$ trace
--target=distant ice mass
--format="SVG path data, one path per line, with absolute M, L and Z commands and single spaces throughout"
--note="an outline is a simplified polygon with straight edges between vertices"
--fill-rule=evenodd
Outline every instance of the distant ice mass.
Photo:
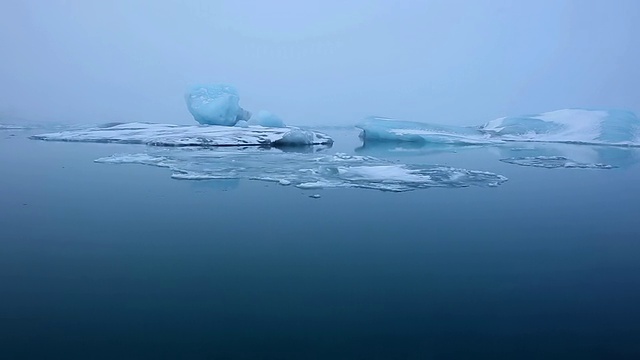
M 621 110 L 565 109 L 532 115 L 498 118 L 476 127 L 449 126 L 403 121 L 374 117 L 368 118 L 356 127 L 362 129 L 361 137 L 366 141 L 386 141 L 466 145 L 493 144 L 508 142 L 538 142 L 625 146 L 640 146 L 640 119 L 632 112 Z
M 135 144 L 143 144 L 157 146 L 294 146 L 319 145 L 330 145 L 334 142 L 329 136 L 323 133 L 291 127 L 279 128 L 270 128 L 258 126 L 243 127 L 182 125 L 143 123 L 128 123 L 114 125 L 71 130 L 31 136 L 31 139 L 55 141 L 114 143 Z
M 0 130 L 26 130 L 30 128 L 26 126 L 7 124 L 0 124 Z
M 361 136 L 364 141 L 377 141 L 400 142 L 453 144 L 468 145 L 487 144 L 498 143 L 502 141 L 496 139 L 492 139 L 490 135 L 483 133 L 476 128 L 468 127 L 431 124 L 407 121 L 403 121 L 379 117 L 370 117 L 355 126 L 362 130 Z
M 238 150 L 218 148 L 185 148 L 181 149 L 166 149 L 150 153 L 130 154 L 120 154 L 95 160 L 99 163 L 122 164 L 141 164 L 161 167 L 171 169 L 173 179 L 190 180 L 236 179 L 247 179 L 274 182 L 284 186 L 295 186 L 302 189 L 342 188 L 360 188 L 399 192 L 435 187 L 497 186 L 506 181 L 505 177 L 494 173 L 433 165 L 404 165 L 372 157 L 355 155 L 289 152 L 272 149 L 249 148 Z
M 533 156 L 529 157 L 516 157 L 501 159 L 503 162 L 517 165 L 526 166 L 548 168 L 570 168 L 593 169 L 610 169 L 615 168 L 615 166 L 599 163 L 583 163 L 572 160 L 562 156 Z
M 268 111 L 262 110 L 257 113 L 257 114 L 250 122 L 251 124 L 256 125 L 267 127 L 284 127 L 286 126 L 283 120 L 274 114 Z
M 481 126 L 480 129 L 483 133 L 509 141 L 549 142 L 587 144 L 627 146 L 640 146 L 640 119 L 632 112 L 621 110 L 565 109 L 533 115 L 501 118 L 493 120 Z
M 211 85 L 199 85 L 189 88 L 185 96 L 186 103 L 189 111 L 197 122 L 204 125 L 210 125 L 233 126 L 240 120 L 249 120 L 252 114 L 239 106 L 239 96 L 237 91 L 233 86 L 222 84 L 213 84 Z

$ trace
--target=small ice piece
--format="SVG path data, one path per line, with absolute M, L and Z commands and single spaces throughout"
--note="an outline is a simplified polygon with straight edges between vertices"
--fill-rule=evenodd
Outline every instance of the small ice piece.
M 310 130 L 303 130 L 295 127 L 275 128 L 270 128 L 251 126 L 245 127 L 208 125 L 210 126 L 160 124 L 144 123 L 127 123 L 106 127 L 96 127 L 58 132 L 31 136 L 32 139 L 54 141 L 140 144 L 175 147 L 188 146 L 204 146 L 208 147 L 223 146 L 291 146 L 330 145 L 334 142 L 328 135 Z
M 419 143 L 429 143 L 448 144 L 467 145 L 488 144 L 500 142 L 499 140 L 491 139 L 489 135 L 485 134 L 472 127 L 454 126 L 431 124 L 407 121 L 403 121 L 379 117 L 369 117 L 362 122 L 356 125 L 356 127 L 362 129 L 361 137 L 365 142 L 370 141 L 404 142 Z
M 198 85 L 190 87 L 185 95 L 185 100 L 189 111 L 197 122 L 204 125 L 211 125 L 234 126 L 239 120 L 250 120 L 251 113 L 241 108 L 239 104 L 239 96 L 237 91 L 233 86 L 222 84 L 212 84 L 210 85 Z
M 481 132 L 509 141 L 547 142 L 626 146 L 640 146 L 640 120 L 633 112 L 621 110 L 564 109 L 539 114 L 499 118 L 488 122 L 478 128 Z
M 321 195 L 319 194 L 315 194 L 308 196 L 311 198 L 317 199 L 321 198 Z
M 314 143 L 314 133 L 306 130 L 298 129 L 293 129 L 287 133 L 283 135 L 283 137 L 275 142 L 276 145 L 289 146 L 298 146 L 312 144 Z
M 278 181 L 280 185 L 286 186 L 291 185 L 291 181 L 283 179 L 282 179 Z
M 612 169 L 616 166 L 600 163 L 583 163 L 572 160 L 562 156 L 531 156 L 529 157 L 516 157 L 501 159 L 502 162 L 523 166 L 539 167 L 546 168 L 570 168 L 593 169 Z
M 284 121 L 274 114 L 268 111 L 262 110 L 257 113 L 257 114 L 251 122 L 252 124 L 267 127 L 286 127 Z

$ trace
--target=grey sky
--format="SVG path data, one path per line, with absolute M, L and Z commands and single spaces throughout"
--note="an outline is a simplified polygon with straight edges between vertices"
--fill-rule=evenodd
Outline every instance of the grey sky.
M 187 86 L 194 83 L 225 82 L 238 87 L 242 106 L 253 111 L 268 109 L 292 124 L 351 124 L 370 114 L 409 120 L 450 124 L 476 124 L 501 116 L 552 110 L 569 107 L 614 107 L 640 111 L 640 31 L 636 20 L 640 17 L 640 0 L 550 0 L 528 1 L 507 0 L 361 1 L 315 1 L 271 0 L 267 1 L 89 0 L 7 0 L 0 2 L 0 113 L 29 119 L 93 123 L 111 121 L 194 122 L 185 107 L 183 95 Z

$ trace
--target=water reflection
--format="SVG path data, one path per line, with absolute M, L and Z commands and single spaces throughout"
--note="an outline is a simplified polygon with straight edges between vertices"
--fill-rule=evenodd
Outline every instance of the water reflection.
M 449 153 L 462 154 L 471 150 L 488 149 L 498 157 L 503 162 L 517 165 L 553 168 L 563 167 L 570 168 L 623 168 L 636 164 L 640 159 L 640 148 L 556 143 L 523 143 L 513 142 L 504 144 L 484 145 L 459 145 L 409 142 L 363 141 L 362 145 L 353 150 L 359 154 L 384 158 L 409 157 L 416 157 Z
M 640 149 L 629 147 L 599 146 L 567 144 L 528 144 L 514 144 L 511 146 L 499 146 L 500 152 L 501 160 L 508 163 L 515 163 L 518 165 L 544 167 L 550 168 L 563 167 L 572 168 L 576 167 L 591 168 L 608 168 L 612 167 L 623 168 L 631 166 L 637 163 L 640 158 Z M 561 166 L 564 162 L 565 166 Z
M 356 153 L 369 156 L 378 156 L 382 157 L 389 156 L 419 156 L 432 154 L 449 153 L 456 153 L 467 150 L 479 148 L 481 146 L 469 146 L 446 144 L 440 144 L 421 142 L 401 142 L 375 141 L 364 140 L 362 145 L 354 149 Z

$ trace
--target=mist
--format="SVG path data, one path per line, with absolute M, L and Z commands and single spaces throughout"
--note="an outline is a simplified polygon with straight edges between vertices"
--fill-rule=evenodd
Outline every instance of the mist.
M 184 124 L 195 123 L 184 103 L 184 92 L 190 84 L 224 82 L 238 87 L 243 107 L 255 112 L 264 108 L 277 114 L 288 124 L 313 125 L 350 125 L 369 115 L 447 124 L 477 124 L 501 116 L 540 112 L 571 107 L 640 109 L 639 29 L 640 3 L 634 0 L 596 1 L 570 1 L 548 0 L 526 3 L 509 0 L 466 1 L 462 0 L 411 1 L 396 3 L 389 1 L 187 1 L 167 0 L 153 1 L 11 0 L 0 3 L 0 117 L 41 121 L 86 123 L 139 121 Z

